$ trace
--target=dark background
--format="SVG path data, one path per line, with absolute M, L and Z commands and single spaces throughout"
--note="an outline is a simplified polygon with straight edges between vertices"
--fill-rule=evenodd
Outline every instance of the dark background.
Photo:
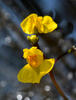
M 63 100 L 60 96 L 50 79 L 49 75 L 44 76 L 42 79 L 40 84 L 24 84 L 17 81 L 17 74 L 20 69 L 26 64 L 26 62 L 22 57 L 23 52 L 22 51 L 23 48 L 29 48 L 31 47 L 30 43 L 26 40 L 26 34 L 21 30 L 20 25 L 21 21 L 27 16 L 31 13 L 37 13 L 37 14 L 42 16 L 46 15 L 50 15 L 58 25 L 58 28 L 53 32 L 46 35 L 41 35 L 39 36 L 40 40 L 39 39 L 39 44 L 41 48 L 44 52 L 45 53 L 47 58 L 55 57 L 55 58 L 62 54 L 63 53 L 73 45 L 76 44 L 76 0 L 0 0 L 0 100 Z M 71 99 L 72 100 L 76 100 L 76 53 L 72 54 L 70 54 L 64 57 L 56 63 L 54 70 L 56 78 L 57 81 L 65 92 Z

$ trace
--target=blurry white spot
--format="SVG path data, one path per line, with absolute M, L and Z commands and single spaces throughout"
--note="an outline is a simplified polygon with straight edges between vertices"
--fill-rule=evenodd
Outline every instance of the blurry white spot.
M 73 77 L 73 73 L 71 71 L 70 74 L 69 72 L 67 76 L 68 80 L 71 80 Z
M 30 98 L 29 97 L 25 97 L 24 100 L 30 100 Z
M 29 91 L 28 95 L 31 97 L 34 96 L 34 92 L 33 91 Z
M 17 100 L 22 100 L 22 95 L 20 94 L 17 95 Z
M 72 48 L 73 46 L 74 50 L 76 50 L 76 46 L 73 45 Z
M 44 88 L 45 91 L 48 92 L 51 90 L 51 87 L 48 85 L 47 84 Z
M 5 38 L 5 42 L 6 44 L 10 44 L 12 41 L 11 37 L 9 36 Z
M 46 53 L 49 53 L 50 50 L 49 47 L 45 47 L 44 49 L 43 47 L 43 51 Z
M 1 87 L 5 87 L 7 84 L 7 82 L 5 81 L 1 81 L 0 84 Z

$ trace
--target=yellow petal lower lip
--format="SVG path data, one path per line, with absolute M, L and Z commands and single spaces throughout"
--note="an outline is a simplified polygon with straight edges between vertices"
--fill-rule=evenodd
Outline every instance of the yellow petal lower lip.
M 41 78 L 49 72 L 51 71 L 54 65 L 55 61 L 55 59 L 45 59 L 41 65 L 37 68 L 36 69 L 32 68 L 29 64 L 26 64 L 19 72 L 17 76 L 18 80 L 19 81 L 23 83 L 40 83 Z
M 18 81 L 19 81 L 23 83 L 40 83 L 40 79 L 38 73 L 28 64 L 24 66 L 19 72 L 17 76 Z

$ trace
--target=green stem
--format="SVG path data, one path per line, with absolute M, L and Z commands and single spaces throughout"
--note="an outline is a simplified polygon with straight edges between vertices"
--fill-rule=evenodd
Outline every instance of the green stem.
M 49 72 L 50 77 L 52 81 L 59 93 L 64 99 L 64 100 L 68 100 L 67 96 L 65 95 L 63 91 L 58 84 L 55 79 L 54 75 L 53 70 Z

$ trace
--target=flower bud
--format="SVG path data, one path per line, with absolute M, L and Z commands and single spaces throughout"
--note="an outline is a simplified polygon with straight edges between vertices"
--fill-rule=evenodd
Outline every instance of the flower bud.
M 35 35 L 30 35 L 32 36 L 27 36 L 27 39 L 33 44 L 37 43 L 38 41 L 38 37 Z

